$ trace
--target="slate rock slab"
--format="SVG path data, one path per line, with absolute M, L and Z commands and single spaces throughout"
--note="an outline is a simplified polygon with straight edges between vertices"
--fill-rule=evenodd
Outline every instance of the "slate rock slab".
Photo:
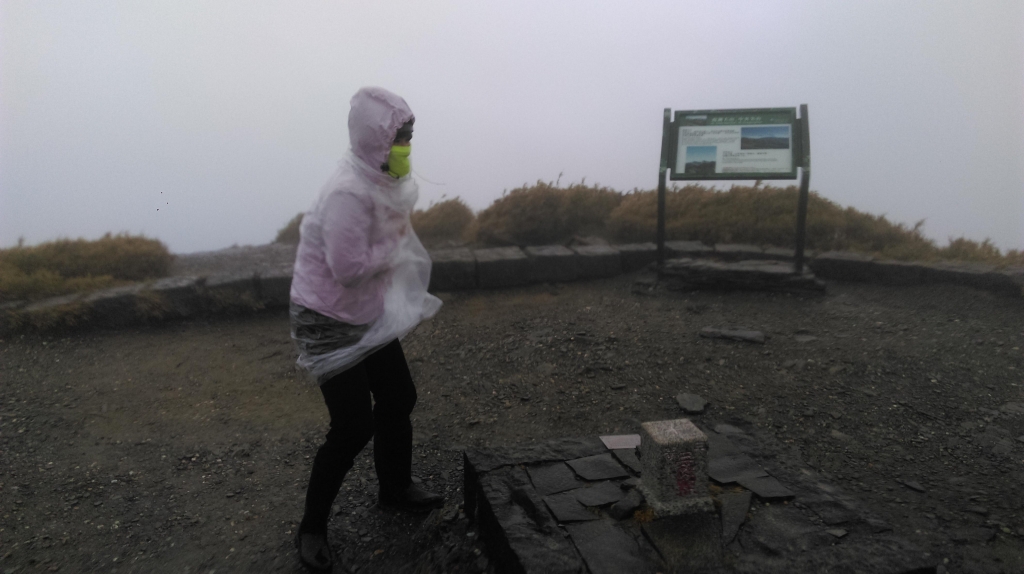
M 516 286 L 526 284 L 530 278 L 530 268 L 527 256 L 517 247 L 501 247 L 476 250 L 473 253 L 476 260 L 477 286 L 481 288 L 499 288 Z
M 639 434 L 630 434 L 628 435 L 606 435 L 598 437 L 609 450 L 622 449 L 632 449 L 641 445 L 641 438 Z
M 640 461 L 636 454 L 635 448 L 630 448 L 626 449 L 616 449 L 611 451 L 617 460 L 621 463 L 637 474 L 641 473 L 642 466 Z
M 686 414 L 699 414 L 703 413 L 708 403 L 705 399 L 697 395 L 689 393 L 682 393 L 676 396 L 677 402 Z
M 754 245 L 740 244 L 716 244 L 713 248 L 714 255 L 718 258 L 729 261 L 735 261 L 766 258 L 763 251 L 760 247 Z
M 750 490 L 760 498 L 766 500 L 780 500 L 789 499 L 794 497 L 794 493 L 784 485 L 776 478 L 769 476 L 761 477 L 744 477 L 738 480 L 737 483 Z
M 714 480 L 723 484 L 738 482 L 744 480 L 768 476 L 767 472 L 750 456 L 743 454 L 732 454 L 725 456 L 709 457 L 708 474 Z
M 708 442 L 708 456 L 710 460 L 720 457 L 742 453 L 741 449 L 725 436 L 716 432 L 709 432 L 705 430 Z
M 484 474 L 476 488 L 467 489 L 467 495 L 472 493 L 476 502 L 472 507 L 479 507 L 479 511 L 474 513 L 467 498 L 467 514 L 474 515 L 479 522 L 481 537 L 487 548 L 489 557 L 496 563 L 504 564 L 506 572 L 548 574 L 577 574 L 585 567 L 572 545 L 558 530 L 543 503 L 529 485 L 529 479 L 520 467 L 503 467 L 493 472 Z
M 589 511 L 579 503 L 575 495 L 571 492 L 567 492 L 543 497 L 544 501 L 558 522 L 562 523 L 594 520 L 598 520 L 599 516 L 593 512 Z
M 739 533 L 739 542 L 746 549 L 754 550 L 759 549 L 773 555 L 795 554 L 834 544 L 834 538 L 820 527 L 816 526 L 809 521 L 798 510 L 782 505 L 763 506 Z
M 174 276 L 160 279 L 150 284 L 149 289 L 160 296 L 164 302 L 168 304 L 171 312 L 176 316 L 189 316 L 199 311 L 202 306 L 198 297 L 201 282 L 197 276 Z
M 567 461 L 567 464 L 581 477 L 586 480 L 593 481 L 621 478 L 628 478 L 629 474 L 625 470 L 619 463 L 614 460 L 610 453 L 600 454 L 600 455 L 585 457 Z
M 477 284 L 477 262 L 473 252 L 466 248 L 456 248 L 429 252 L 432 263 L 429 290 L 433 292 L 475 288 Z
M 660 276 L 665 279 L 667 288 L 673 290 L 711 289 L 718 290 L 754 290 L 796 292 L 825 292 L 825 284 L 808 271 L 796 275 L 792 265 L 773 261 L 746 260 L 732 263 L 715 261 L 704 259 L 677 259 L 667 261 L 659 270 Z
M 584 487 L 586 483 L 577 479 L 572 470 L 562 462 L 555 462 L 549 464 L 528 466 L 527 471 L 536 490 L 542 495 L 548 495 Z
M 799 498 L 799 502 L 805 505 L 821 519 L 824 524 L 831 526 L 857 522 L 860 518 L 856 512 L 839 501 L 828 495 L 822 494 L 802 494 Z
M 578 255 L 579 278 L 586 279 L 609 277 L 622 273 L 622 265 L 620 252 L 616 248 L 605 245 L 583 245 L 570 248 Z
M 671 571 L 682 572 L 700 572 L 717 568 L 721 563 L 723 552 L 721 537 L 722 528 L 717 512 L 698 512 L 689 514 L 661 518 L 642 524 L 642 530 L 669 566 Z
M 590 486 L 570 491 L 583 506 L 596 507 L 608 505 L 617 502 L 623 498 L 626 494 L 616 482 L 607 481 Z
M 644 268 L 657 260 L 657 246 L 653 243 L 642 243 L 638 244 L 624 244 L 615 246 L 620 250 L 623 272 L 629 272 Z
M 563 282 L 575 280 L 579 273 L 578 255 L 567 247 L 561 245 L 528 246 L 524 250 L 530 260 L 530 268 L 531 280 L 537 282 Z
M 611 506 L 608 510 L 608 514 L 617 520 L 624 520 L 633 516 L 636 511 L 640 509 L 645 499 L 639 489 L 632 489 L 620 500 Z
M 138 309 L 141 301 L 139 295 L 143 288 L 140 283 L 97 291 L 84 296 L 83 302 L 89 307 L 90 313 L 95 323 L 114 326 L 121 326 L 130 324 L 135 321 L 139 314 Z
M 713 252 L 712 248 L 698 241 L 691 241 L 675 240 L 665 242 L 665 247 L 668 255 L 673 258 L 700 256 Z
M 581 555 L 591 574 L 614 574 L 633 573 L 640 574 L 653 573 L 655 570 L 641 552 L 640 546 L 634 538 L 616 526 L 614 522 L 607 520 L 602 520 L 577 524 L 567 525 L 566 529 Z
M 740 491 L 723 492 L 719 497 L 721 504 L 722 536 L 723 544 L 729 544 L 735 537 L 743 523 L 745 522 L 752 498 L 752 493 L 746 490 Z
M 561 461 L 605 453 L 607 449 L 598 437 L 589 437 L 581 439 L 573 438 L 556 440 L 526 447 L 494 447 L 486 449 L 479 449 L 473 448 L 465 450 L 465 457 L 477 472 L 487 472 L 503 466 L 547 462 Z
M 728 328 L 706 327 L 699 332 L 700 337 L 723 339 L 763 344 L 765 341 L 765 337 L 763 332 L 740 328 Z
M 290 290 L 293 274 L 293 264 L 284 264 L 271 269 L 263 269 L 258 272 L 258 276 L 260 299 L 266 305 L 278 307 L 287 307 L 290 303 Z

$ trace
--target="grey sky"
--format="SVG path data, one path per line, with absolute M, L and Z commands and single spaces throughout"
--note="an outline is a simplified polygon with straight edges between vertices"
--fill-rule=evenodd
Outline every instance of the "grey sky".
M 1000 248 L 1024 248 L 1024 1 L 778 2 L 598 2 L 592 1 L 442 2 L 4 1 L 0 5 L 0 247 L 14 244 L 21 235 L 30 244 L 62 236 L 95 238 L 107 231 L 145 233 L 182 252 L 268 242 L 290 217 L 306 208 L 346 148 L 348 99 L 362 85 L 380 85 L 404 96 L 418 117 L 412 159 L 421 180 L 421 207 L 447 193 L 480 210 L 506 190 L 537 179 L 596 182 L 621 190 L 655 187 L 663 109 L 809 106 L 813 158 L 812 189 L 839 203 L 911 224 L 926 217 L 925 233 L 943 243 L 948 236 L 991 237 Z

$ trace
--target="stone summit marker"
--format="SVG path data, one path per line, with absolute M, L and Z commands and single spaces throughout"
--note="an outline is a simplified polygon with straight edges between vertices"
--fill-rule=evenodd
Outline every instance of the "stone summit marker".
M 721 523 L 709 492 L 708 471 L 708 437 L 688 419 L 677 419 L 642 423 L 640 454 L 643 478 L 639 487 L 654 515 L 653 520 L 642 525 L 643 532 L 652 542 L 672 570 L 689 571 L 712 567 L 720 563 L 722 558 Z
M 639 574 L 704 572 L 746 574 L 785 574 L 850 571 L 872 574 L 915 574 L 935 572 L 935 558 L 893 534 L 887 524 L 854 498 L 785 451 L 778 451 L 774 436 L 740 420 L 715 421 L 681 419 L 641 423 L 640 434 L 555 440 L 523 447 L 506 446 L 464 451 L 465 513 L 476 525 L 497 573 L 589 574 Z

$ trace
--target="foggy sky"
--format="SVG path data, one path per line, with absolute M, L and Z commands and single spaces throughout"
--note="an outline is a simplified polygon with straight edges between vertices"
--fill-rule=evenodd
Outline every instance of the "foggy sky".
M 405 97 L 417 117 L 411 157 L 421 188 L 420 208 L 443 197 L 460 196 L 477 211 L 509 189 L 541 179 L 598 183 L 623 191 L 656 186 L 663 109 L 809 106 L 812 152 L 811 187 L 830 200 L 909 224 L 925 218 L 925 233 L 944 245 L 948 237 L 991 238 L 1001 249 L 1024 248 L 1024 3 L 1016 1 L 766 2 L 433 1 L 429 2 L 77 1 L 1 1 L 0 6 L 0 247 L 67 237 L 95 238 L 107 232 L 145 233 L 179 253 L 269 242 L 290 217 L 305 210 L 347 147 L 348 99 L 362 85 L 380 85 Z

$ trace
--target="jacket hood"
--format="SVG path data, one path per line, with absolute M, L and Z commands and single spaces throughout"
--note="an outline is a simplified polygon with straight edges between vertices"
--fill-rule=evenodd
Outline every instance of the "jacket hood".
M 387 90 L 377 87 L 363 87 L 353 96 L 350 102 L 351 107 L 348 120 L 349 137 L 352 153 L 367 164 L 379 171 L 381 165 L 387 162 L 389 153 L 398 129 L 406 122 L 414 118 L 413 113 L 403 98 Z

